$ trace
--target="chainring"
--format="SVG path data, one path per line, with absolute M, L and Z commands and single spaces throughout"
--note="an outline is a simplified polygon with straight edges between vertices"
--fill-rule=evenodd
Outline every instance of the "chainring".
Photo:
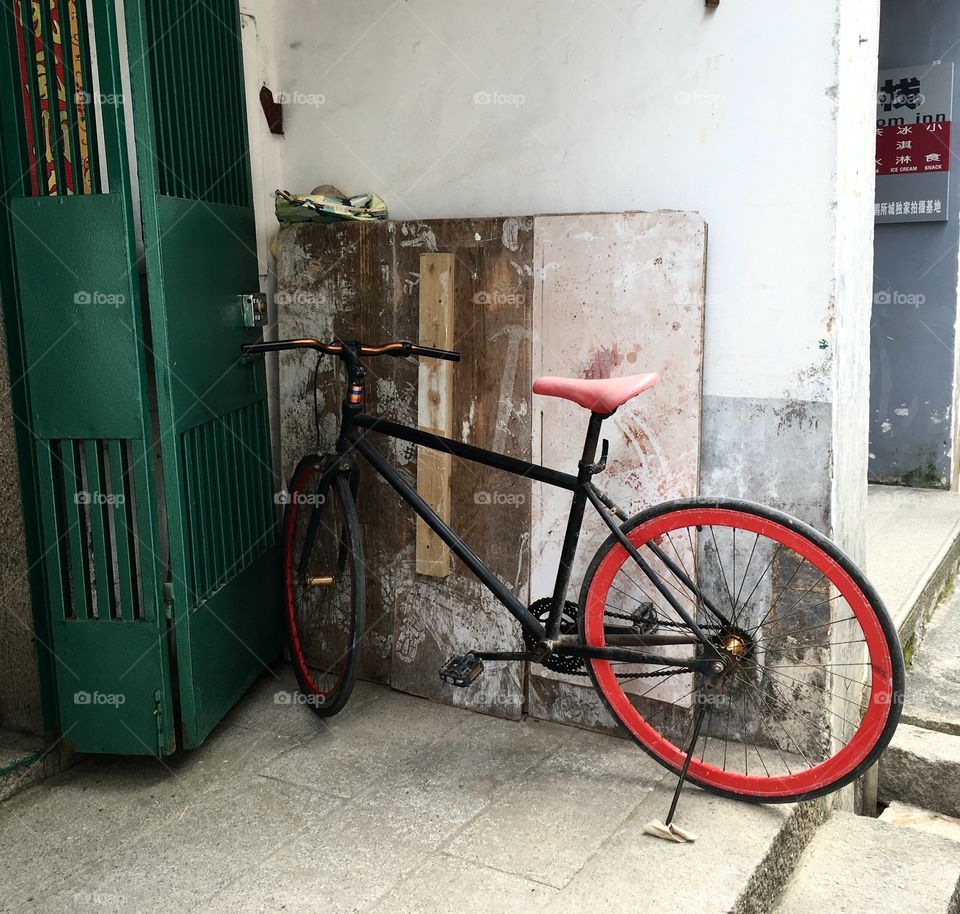
M 585 668 L 582 658 L 566 655 L 558 655 L 554 654 L 543 659 L 540 665 L 555 672 L 568 675 L 574 675 L 584 672 Z M 561 617 L 560 634 L 576 634 L 578 629 L 579 606 L 571 601 L 565 601 Z M 542 598 L 531 605 L 528 610 L 545 626 L 548 621 L 553 598 Z M 534 650 L 537 645 L 535 640 L 524 631 L 524 640 L 528 650 Z

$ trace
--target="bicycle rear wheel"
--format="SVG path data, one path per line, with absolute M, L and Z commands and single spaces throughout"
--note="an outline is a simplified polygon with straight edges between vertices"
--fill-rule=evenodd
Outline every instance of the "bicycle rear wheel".
M 702 730 L 692 753 L 688 779 L 719 794 L 761 802 L 806 800 L 838 789 L 866 771 L 889 742 L 900 716 L 904 676 L 903 659 L 895 629 L 877 594 L 849 559 L 836 546 L 812 528 L 780 512 L 738 500 L 690 499 L 667 503 L 633 517 L 622 529 L 658 579 L 699 624 L 724 658 L 726 672 L 711 685 L 702 675 L 668 665 L 669 658 L 694 658 L 703 652 L 689 628 L 619 542 L 612 535 L 597 552 L 584 581 L 579 622 L 582 641 L 592 646 L 629 643 L 634 636 L 667 635 L 687 643 L 645 649 L 666 659 L 662 665 L 587 660 L 592 682 L 613 715 L 651 756 L 675 773 L 682 769 L 698 709 L 704 709 Z
M 294 670 L 305 701 L 319 716 L 330 716 L 341 710 L 353 690 L 360 658 L 365 606 L 364 564 L 359 521 L 350 487 L 343 473 L 324 477 L 325 460 L 313 454 L 302 459 L 292 477 L 284 520 L 282 567 L 289 649 Z

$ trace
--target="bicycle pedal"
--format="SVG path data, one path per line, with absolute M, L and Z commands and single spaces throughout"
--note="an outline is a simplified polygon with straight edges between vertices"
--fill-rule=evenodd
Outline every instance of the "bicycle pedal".
M 482 661 L 472 654 L 456 655 L 450 658 L 439 671 L 440 679 L 454 686 L 463 688 L 469 686 L 480 676 L 484 669 Z

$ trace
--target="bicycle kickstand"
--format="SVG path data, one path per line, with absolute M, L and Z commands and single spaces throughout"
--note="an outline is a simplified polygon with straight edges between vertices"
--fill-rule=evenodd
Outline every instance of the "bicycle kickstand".
M 678 804 L 679 798 L 687 776 L 690 763 L 697 744 L 702 723 L 705 713 L 705 707 L 701 704 L 698 708 L 694 720 L 692 737 L 667 816 L 666 821 L 652 820 L 644 826 L 644 832 L 653 836 L 679 843 L 687 843 L 695 841 L 697 836 L 674 825 L 673 818 Z

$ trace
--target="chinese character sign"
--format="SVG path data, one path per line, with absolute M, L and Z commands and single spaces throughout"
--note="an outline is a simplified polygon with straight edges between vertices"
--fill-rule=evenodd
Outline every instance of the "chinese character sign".
M 876 192 L 875 215 L 877 223 L 947 220 L 950 161 L 950 140 L 953 102 L 953 64 L 935 63 L 916 67 L 879 71 L 876 138 Z

